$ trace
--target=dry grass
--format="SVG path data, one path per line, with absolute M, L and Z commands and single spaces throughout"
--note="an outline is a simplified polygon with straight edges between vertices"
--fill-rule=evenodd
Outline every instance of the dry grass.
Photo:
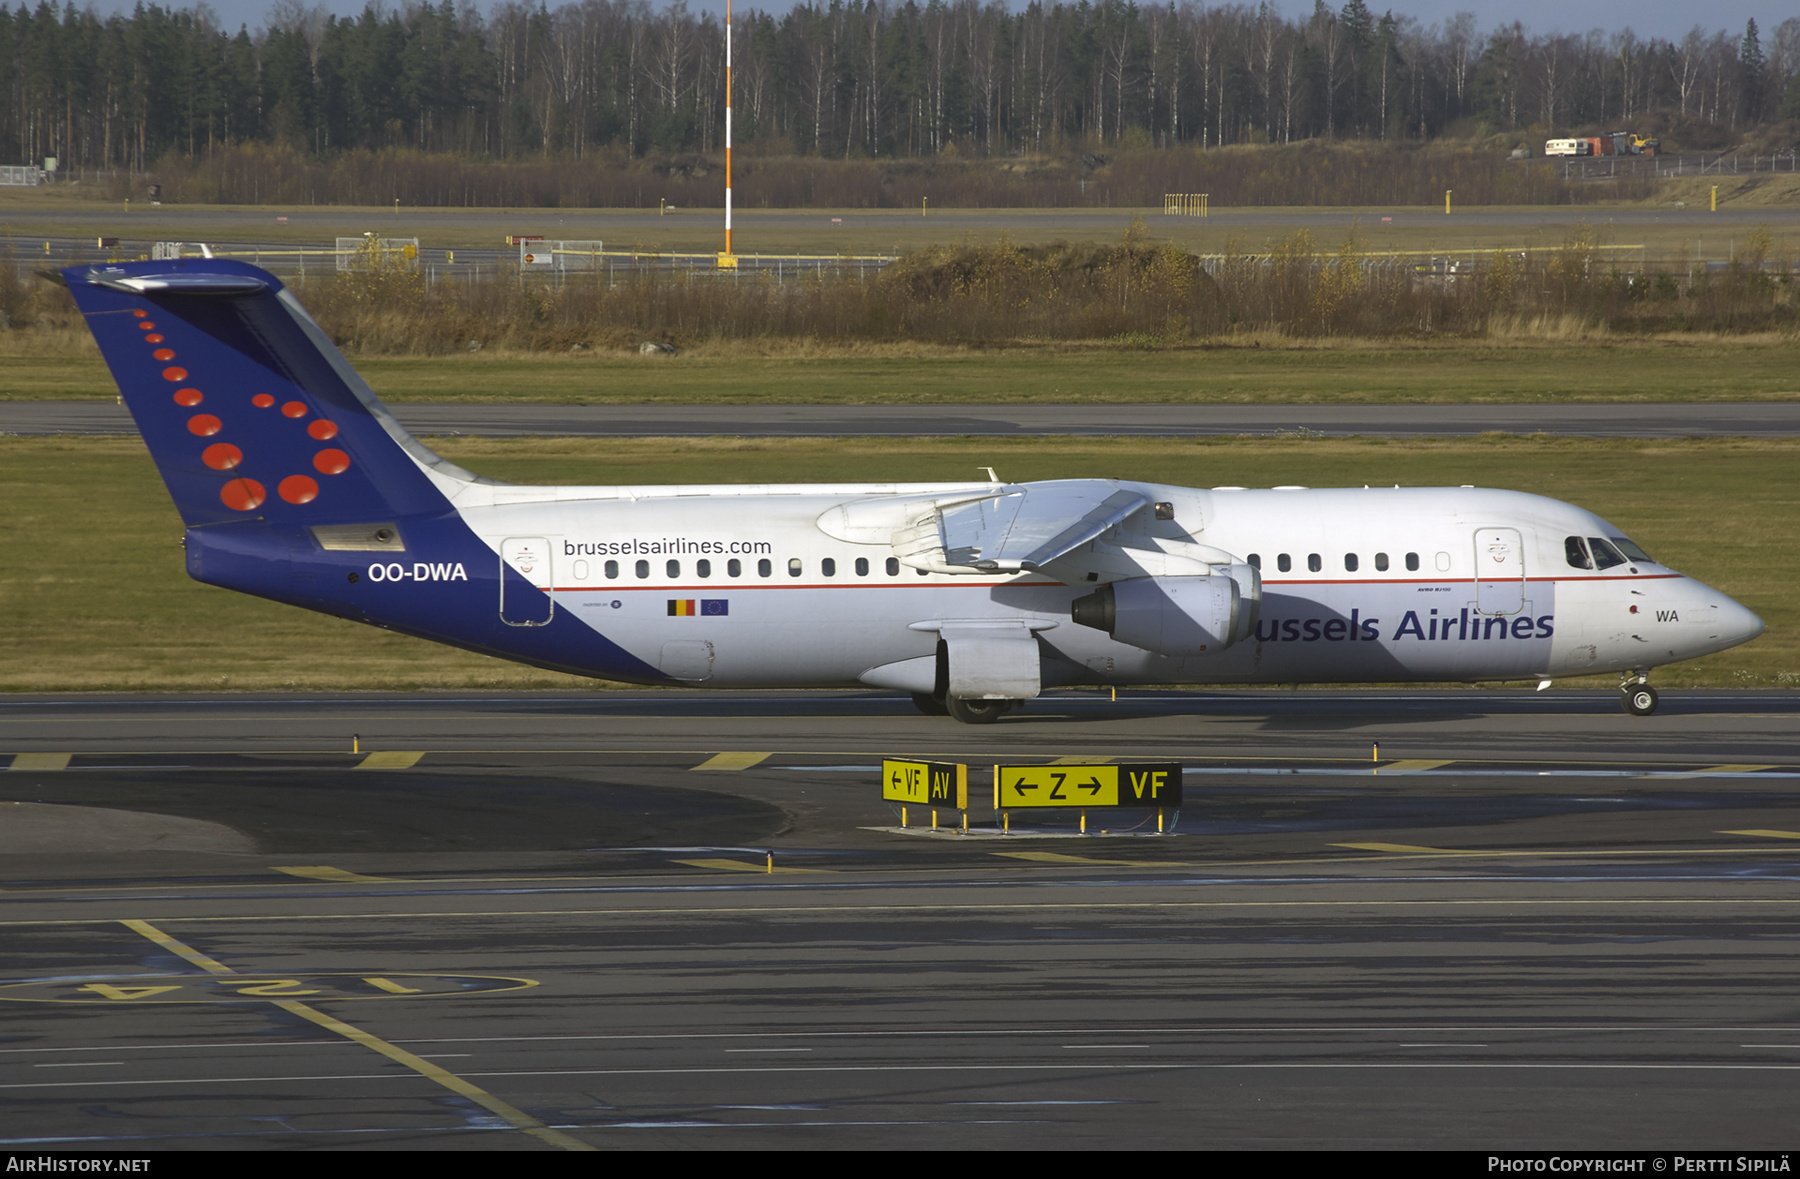
M 1800 175 L 1782 172 L 1767 172 L 1672 178 L 1660 182 L 1654 194 L 1640 203 L 1660 206 L 1677 205 L 1699 209 L 1710 208 L 1712 189 L 1717 185 L 1719 209 L 1748 208 L 1791 209 L 1800 204 Z

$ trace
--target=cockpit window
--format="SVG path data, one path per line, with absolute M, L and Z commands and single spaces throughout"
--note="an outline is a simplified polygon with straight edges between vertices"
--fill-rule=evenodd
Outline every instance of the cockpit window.
M 1654 559 L 1629 539 L 1622 536 L 1613 536 L 1608 539 L 1632 561 L 1655 564 Z
M 1587 539 L 1592 551 L 1596 569 L 1605 569 L 1626 563 L 1626 558 L 1607 539 L 1598 537 L 1591 537 Z
M 1568 536 L 1565 540 L 1565 551 L 1567 564 L 1572 568 L 1579 569 L 1592 569 L 1593 565 L 1586 546 L 1582 538 L 1578 536 Z

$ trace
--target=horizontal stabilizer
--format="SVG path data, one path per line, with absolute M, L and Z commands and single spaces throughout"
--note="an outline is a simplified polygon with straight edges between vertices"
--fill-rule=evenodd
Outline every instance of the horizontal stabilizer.
M 166 293 L 188 295 L 234 296 L 251 295 L 268 289 L 268 283 L 249 275 L 209 273 L 172 273 L 131 275 L 116 269 L 93 269 L 86 272 L 85 281 L 89 284 L 134 294 Z

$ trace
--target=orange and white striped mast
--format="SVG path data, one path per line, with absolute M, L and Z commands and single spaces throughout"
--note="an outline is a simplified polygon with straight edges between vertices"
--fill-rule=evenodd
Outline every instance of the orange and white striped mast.
M 736 260 L 732 248 L 732 47 L 733 21 L 731 0 L 727 0 L 726 44 L 725 63 L 726 74 L 725 121 L 725 250 L 719 257 L 720 268 L 736 268 Z

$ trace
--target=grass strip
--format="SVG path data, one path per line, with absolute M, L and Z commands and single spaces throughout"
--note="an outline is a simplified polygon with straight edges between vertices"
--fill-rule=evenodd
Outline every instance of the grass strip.
M 1354 439 L 605 439 L 433 440 L 443 454 L 484 474 L 518 482 L 571 484 L 962 479 L 991 464 L 1008 480 L 1117 475 L 1187 485 L 1478 485 L 1528 490 L 1584 505 L 1608 518 L 1662 560 L 1730 594 L 1764 617 L 1769 633 L 1745 647 L 1656 672 L 1662 686 L 1792 686 L 1800 680 L 1800 440 L 1603 440 L 1497 436 L 1423 443 Z M 11 558 L 0 571 L 0 615 L 8 619 L 0 649 L 0 691 L 454 689 L 605 686 L 455 650 L 191 582 L 184 573 L 180 522 L 139 439 L 0 438 L 0 538 Z M 1610 690 L 1610 676 L 1571 682 Z
M 484 352 L 452 356 L 358 357 L 354 362 L 380 396 L 392 402 L 596 404 L 1214 403 L 1218 404 L 1473 403 L 1772 401 L 1800 398 L 1800 338 L 1773 337 L 1466 342 L 1401 346 L 1349 341 L 1313 344 L 1267 339 L 1163 349 L 1099 344 L 984 349 L 912 345 L 835 346 L 778 341 L 705 345 L 674 357 L 596 352 L 557 355 Z M 0 352 L 0 400 L 114 400 L 117 389 L 98 354 L 38 357 Z

